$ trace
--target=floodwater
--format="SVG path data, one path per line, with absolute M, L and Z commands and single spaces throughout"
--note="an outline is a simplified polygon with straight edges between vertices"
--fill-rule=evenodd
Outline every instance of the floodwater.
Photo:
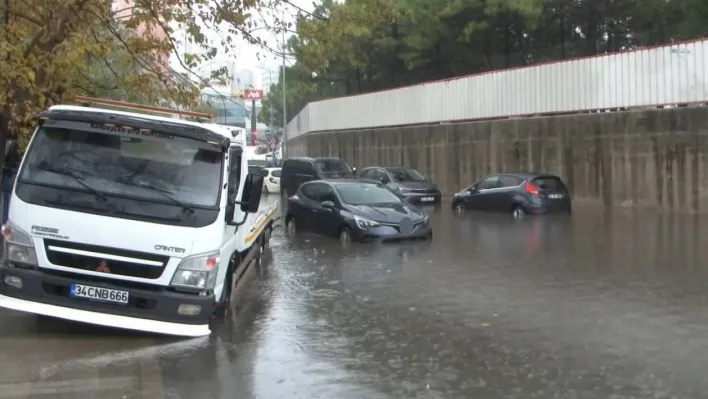
M 170 339 L 69 323 L 0 310 L 0 398 L 306 398 L 410 398 L 541 399 L 704 398 L 707 390 L 708 340 L 708 246 L 700 238 L 708 226 L 708 218 L 643 211 L 610 213 L 577 207 L 573 217 L 533 218 L 515 222 L 504 215 L 470 215 L 458 220 L 445 205 L 430 210 L 435 232 L 434 241 L 387 245 L 358 245 L 343 250 L 335 239 L 304 235 L 289 239 L 277 231 L 262 268 L 254 274 L 234 317 L 210 337 L 186 340 Z

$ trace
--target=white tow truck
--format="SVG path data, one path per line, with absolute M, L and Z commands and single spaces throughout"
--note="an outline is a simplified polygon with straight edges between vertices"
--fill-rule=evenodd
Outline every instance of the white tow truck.
M 157 113 L 209 119 L 210 115 L 99 99 L 87 99 L 83 106 L 59 105 L 41 113 L 15 180 L 7 224 L 3 226 L 4 248 L 0 270 L 0 307 L 80 322 L 161 334 L 189 337 L 205 336 L 227 315 L 234 286 L 250 267 L 256 267 L 272 230 L 277 204 L 259 210 L 263 177 L 249 174 L 244 150 L 247 142 L 245 131 L 211 123 L 185 121 L 177 118 L 153 115 Z M 115 107 L 127 108 L 133 112 L 110 109 Z

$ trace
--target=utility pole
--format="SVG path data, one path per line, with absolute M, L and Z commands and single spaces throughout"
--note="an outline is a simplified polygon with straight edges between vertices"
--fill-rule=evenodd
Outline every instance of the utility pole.
M 269 113 L 270 117 L 270 121 L 269 125 L 271 128 L 272 129 L 274 121 L 273 108 L 273 103 L 274 102 L 270 101 L 270 111 Z M 272 84 L 272 70 L 268 70 L 269 74 L 269 80 L 271 86 Z
M 282 16 L 282 25 L 283 23 L 282 32 L 282 84 L 282 102 L 283 112 L 282 110 L 283 118 L 283 133 L 282 158 L 285 159 L 287 155 L 287 142 L 288 138 L 287 131 L 287 108 L 286 85 L 286 66 L 285 53 L 286 49 L 285 36 L 285 13 L 283 9 Z

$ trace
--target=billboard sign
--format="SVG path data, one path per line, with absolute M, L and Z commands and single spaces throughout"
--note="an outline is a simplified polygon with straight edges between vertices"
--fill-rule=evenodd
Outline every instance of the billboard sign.
M 249 100 L 259 100 L 263 98 L 263 90 L 249 89 L 245 90 L 244 91 L 244 99 Z

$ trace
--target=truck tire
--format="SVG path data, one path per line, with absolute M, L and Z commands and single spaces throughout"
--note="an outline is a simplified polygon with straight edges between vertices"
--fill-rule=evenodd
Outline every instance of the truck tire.
M 224 282 L 224 286 L 219 299 L 215 307 L 214 314 L 211 321 L 221 322 L 228 316 L 231 305 L 231 293 L 233 288 L 234 280 L 233 282 L 236 262 L 241 259 L 239 254 L 235 254 L 229 263 Z

